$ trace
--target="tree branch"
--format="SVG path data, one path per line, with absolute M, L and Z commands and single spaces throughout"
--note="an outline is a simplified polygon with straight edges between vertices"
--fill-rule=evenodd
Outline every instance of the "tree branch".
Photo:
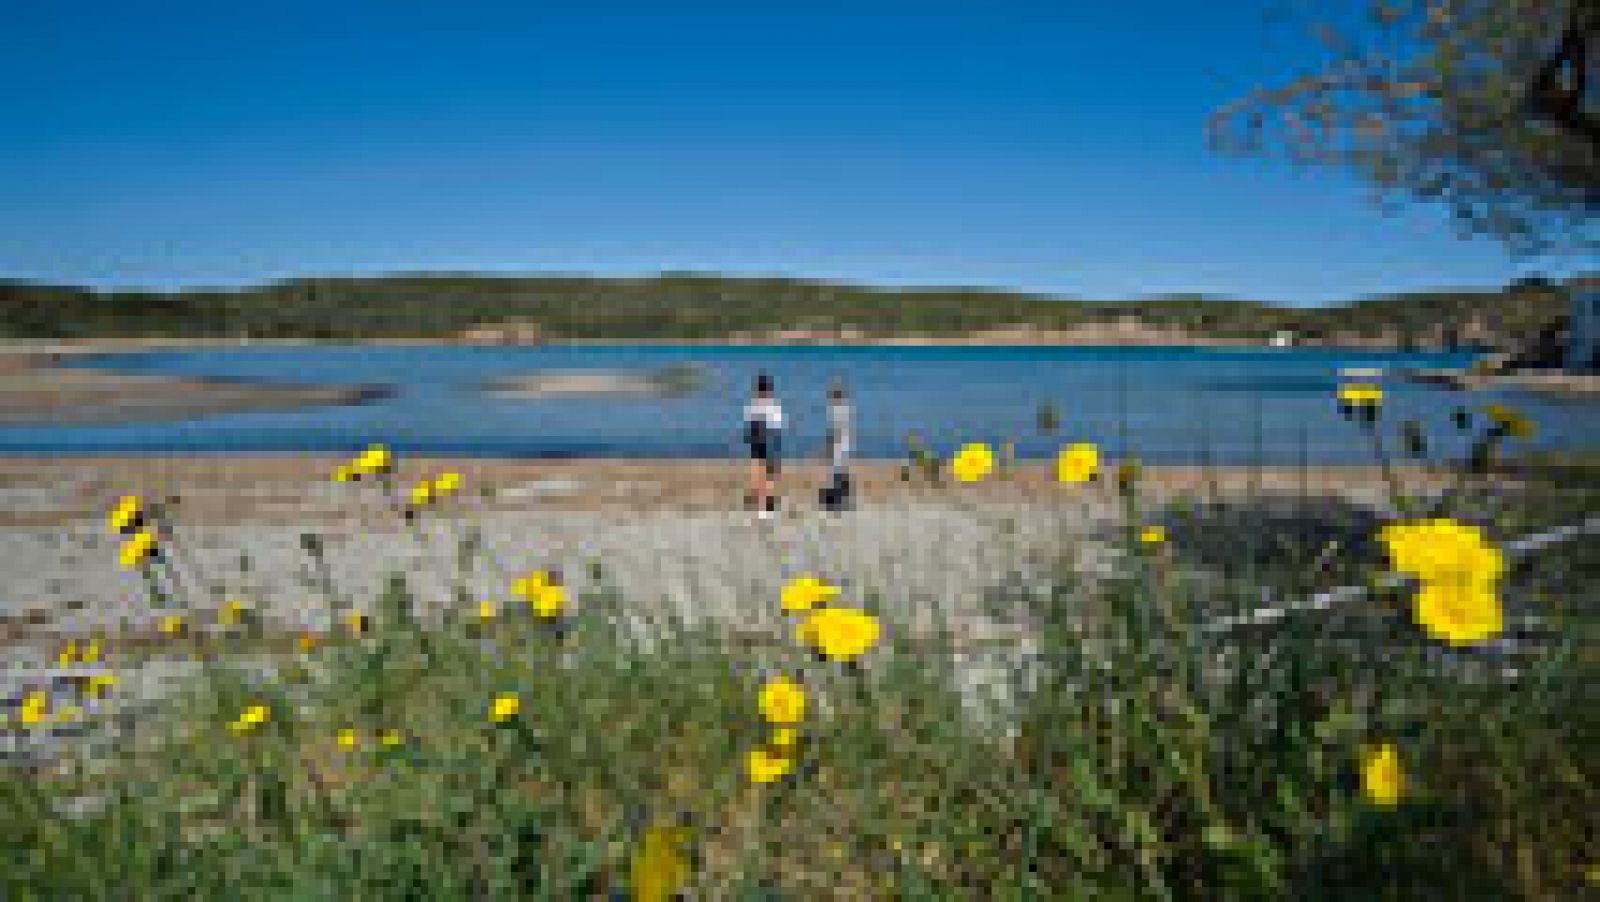
M 1600 31 L 1600 17 L 1590 15 L 1585 22 L 1584 9 L 1590 5 L 1586 0 L 1574 0 L 1560 43 L 1555 52 L 1540 65 L 1526 94 L 1528 109 L 1538 119 L 1550 123 L 1586 140 L 1595 150 L 1600 151 L 1600 121 L 1586 112 L 1585 103 L 1588 81 L 1588 54 Z M 1562 77 L 1564 72 L 1571 74 L 1566 78 Z

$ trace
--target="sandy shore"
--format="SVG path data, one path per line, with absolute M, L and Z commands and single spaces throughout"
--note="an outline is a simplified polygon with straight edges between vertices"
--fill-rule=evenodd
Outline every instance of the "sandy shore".
M 888 622 L 917 636 L 946 623 L 957 629 L 957 677 L 975 712 L 985 711 L 1033 647 L 1027 614 L 1033 604 L 1053 597 L 1064 564 L 1090 582 L 1119 570 L 1122 504 L 1110 484 L 1058 486 L 1040 463 L 978 485 L 907 484 L 890 462 L 859 464 L 860 507 L 839 516 L 819 510 L 814 500 L 825 475 L 816 465 L 789 467 L 783 477 L 784 510 L 774 521 L 759 521 L 742 507 L 745 461 L 537 461 L 404 459 L 397 468 L 396 488 L 450 469 L 463 474 L 466 490 L 421 519 L 420 529 L 406 524 L 377 484 L 334 483 L 327 477 L 338 460 L 309 457 L 0 460 L 0 651 L 8 665 L 0 675 L 0 708 L 34 687 L 63 685 L 83 668 L 58 667 L 54 655 L 66 640 L 100 637 L 130 699 L 157 699 L 195 666 L 184 642 L 160 635 L 156 623 L 174 610 L 201 632 L 212 631 L 222 602 L 237 598 L 258 613 L 269 634 L 290 648 L 295 632 L 327 630 L 338 604 L 371 611 L 388 576 L 403 573 L 428 616 L 484 601 L 509 605 L 511 580 L 534 569 L 558 571 L 581 603 L 614 605 L 613 614 L 648 638 L 664 620 L 721 627 L 745 642 L 783 644 L 788 630 L 777 603 L 783 583 L 797 574 L 818 573 L 843 587 L 845 599 L 886 614 Z M 1380 505 L 1384 492 L 1377 473 L 1359 468 L 1295 472 L 1150 468 L 1145 480 L 1147 498 L 1309 493 Z M 155 608 L 140 577 L 118 566 L 119 537 L 108 533 L 104 515 L 125 493 L 172 501 L 179 608 Z M 318 536 L 333 585 L 331 600 L 301 543 L 308 533 Z M 461 567 L 462 542 L 475 533 L 487 555 Z M 118 660 L 140 647 L 159 657 L 132 667 Z

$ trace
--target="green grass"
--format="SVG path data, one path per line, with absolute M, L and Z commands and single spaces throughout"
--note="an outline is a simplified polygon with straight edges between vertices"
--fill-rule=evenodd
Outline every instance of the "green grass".
M 211 653 L 191 692 L 148 717 L 107 757 L 70 754 L 40 769 L 0 769 L 0 898 L 607 898 L 631 893 L 634 855 L 652 826 L 682 825 L 692 898 L 1248 899 L 1253 898 L 1560 898 L 1594 891 L 1598 826 L 1595 599 L 1600 567 L 1579 542 L 1514 564 L 1501 591 L 1510 615 L 1538 614 L 1544 626 L 1512 649 L 1448 648 L 1413 625 L 1409 589 L 1381 590 L 1355 604 L 1218 634 L 1198 628 L 1211 616 L 1259 606 L 1261 589 L 1303 564 L 1307 549 L 1279 548 L 1259 560 L 1217 559 L 1230 578 L 1206 580 L 1198 537 L 1175 528 L 1168 546 L 1151 551 L 1129 540 L 1122 574 L 1092 583 L 1059 566 L 1046 593 L 1017 613 L 1039 644 L 987 700 L 959 694 L 956 632 L 918 635 L 894 622 L 858 668 L 812 658 L 789 635 L 655 623 L 648 643 L 624 628 L 625 600 L 600 585 L 573 598 L 570 617 L 557 625 L 515 608 L 484 624 L 465 606 L 443 625 L 419 626 L 404 579 L 397 575 L 374 608 L 374 630 L 304 653 L 277 651 L 271 673 L 256 673 Z M 750 784 L 743 756 L 769 738 L 755 702 L 763 679 L 781 671 L 802 680 L 810 694 L 794 772 L 775 785 Z M 1362 750 L 1381 741 L 1397 746 L 1406 780 L 1400 805 L 1383 809 L 1361 792 Z M 1498 510 L 1531 522 L 1548 501 L 1537 484 L 1502 496 Z M 243 736 L 227 726 L 250 704 L 269 705 L 270 720 Z M 492 699 L 514 692 L 522 708 L 508 723 L 490 722 Z M 1375 576 L 1374 562 L 1358 556 L 1347 572 Z M 362 738 L 352 751 L 335 740 L 347 728 Z M 1146 522 L 1129 492 L 1129 523 Z

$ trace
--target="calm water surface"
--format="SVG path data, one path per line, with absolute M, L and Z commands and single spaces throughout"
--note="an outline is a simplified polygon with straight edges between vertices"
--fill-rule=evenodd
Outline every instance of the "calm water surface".
M 967 441 L 1015 441 L 1021 456 L 1049 455 L 1064 440 L 1093 440 L 1114 454 L 1132 453 L 1151 463 L 1359 463 L 1372 457 L 1359 431 L 1339 418 L 1333 399 L 1341 367 L 1462 366 L 1472 355 L 1261 349 L 965 347 L 580 347 L 512 348 L 315 346 L 177 350 L 96 356 L 80 365 L 146 373 L 308 383 L 389 383 L 399 389 L 393 397 L 366 405 L 215 415 L 191 420 L 71 426 L 0 427 L 0 455 L 348 452 L 368 442 L 383 441 L 409 454 L 512 457 L 716 457 L 738 454 L 738 415 L 756 371 L 771 371 L 791 420 L 785 456 L 821 454 L 825 388 L 835 376 L 845 379 L 857 406 L 858 454 L 878 458 L 903 456 L 907 432 L 916 431 L 941 451 Z M 1566 448 L 1600 446 L 1600 407 L 1528 397 L 1454 393 L 1387 379 L 1387 419 L 1417 418 L 1447 444 L 1454 441 L 1449 412 L 1459 403 L 1507 400 L 1532 416 L 1540 430 L 1531 447 Z M 572 398 L 532 401 L 493 397 L 477 388 L 480 380 L 552 369 L 647 370 L 682 362 L 703 365 L 708 378 L 700 390 L 676 398 Z M 1057 436 L 1041 436 L 1036 425 L 1037 410 L 1048 401 L 1062 412 Z

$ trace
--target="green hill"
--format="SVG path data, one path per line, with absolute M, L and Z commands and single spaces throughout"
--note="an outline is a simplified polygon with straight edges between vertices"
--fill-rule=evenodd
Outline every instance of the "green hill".
M 360 339 L 391 337 L 448 337 L 476 327 L 511 321 L 531 322 L 548 339 L 700 339 L 798 329 L 853 330 L 867 337 L 907 335 L 953 336 L 988 329 L 1021 326 L 1060 330 L 1133 317 L 1151 328 L 1182 329 L 1194 337 L 1263 340 L 1283 329 L 1313 340 L 1435 346 L 1452 343 L 1504 346 L 1525 338 L 1564 313 L 1562 286 L 1532 280 L 1501 289 L 1400 294 L 1311 309 L 1245 300 L 1194 295 L 1119 301 L 1062 298 L 977 288 L 879 288 L 801 280 L 669 273 L 647 278 L 511 277 L 459 274 L 411 274 L 364 278 L 298 279 L 242 288 L 169 291 L 101 291 L 20 281 L 0 281 L 0 337 L 58 339 L 147 336 Z

